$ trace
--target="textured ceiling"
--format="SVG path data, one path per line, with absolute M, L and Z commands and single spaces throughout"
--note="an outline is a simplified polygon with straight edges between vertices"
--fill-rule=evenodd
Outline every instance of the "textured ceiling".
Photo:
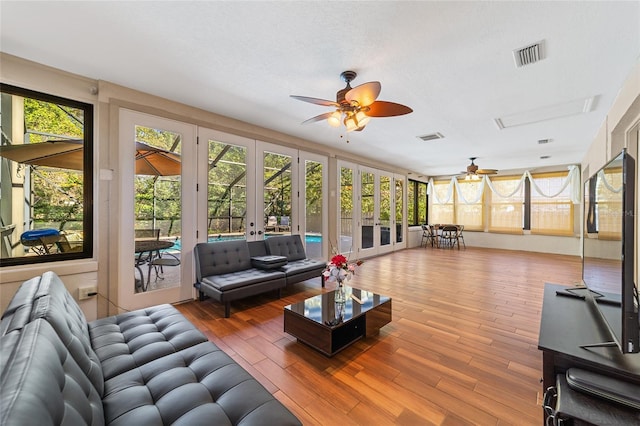
M 394 165 L 422 175 L 449 175 L 463 171 L 473 155 L 481 168 L 516 170 L 580 163 L 626 78 L 640 57 L 640 2 L 344 2 L 340 1 L 288 2 L 187 2 L 18 2 L 0 1 L 0 51 L 96 79 L 105 80 Z M 346 133 L 323 122 L 300 125 L 305 120 L 330 109 L 292 99 L 291 94 L 334 100 L 336 91 L 345 86 L 339 75 L 346 69 L 359 73 L 352 86 L 375 80 L 383 84 L 379 99 L 409 105 L 415 112 L 405 116 L 373 119 L 363 132 Z M 543 40 L 545 57 L 538 62 L 516 69 L 512 51 Z M 442 139 L 425 142 L 416 137 L 437 131 L 446 136 Z M 499 118 L 514 125 L 500 129 L 494 120 Z M 549 144 L 539 145 L 538 139 L 552 139 Z

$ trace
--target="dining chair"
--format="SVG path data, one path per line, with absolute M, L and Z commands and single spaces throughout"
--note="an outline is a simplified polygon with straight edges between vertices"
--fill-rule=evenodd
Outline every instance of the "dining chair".
M 423 224 L 422 226 L 421 224 L 422 230 L 422 236 L 420 245 L 422 248 L 423 242 L 425 247 L 430 243 L 433 248 L 434 244 L 438 245 L 437 244 L 436 236 L 434 230 L 432 226 L 427 224 Z
M 439 237 L 440 241 L 440 245 L 443 245 L 447 247 L 453 248 L 457 243 L 459 248 L 458 236 L 457 238 L 459 228 L 455 225 L 444 225 L 441 229 L 441 233 Z
M 464 225 L 456 225 L 458 226 L 458 230 L 456 238 L 457 239 L 458 249 L 460 248 L 460 241 L 462 241 L 464 247 L 466 250 L 466 245 L 464 241 L 463 233 Z

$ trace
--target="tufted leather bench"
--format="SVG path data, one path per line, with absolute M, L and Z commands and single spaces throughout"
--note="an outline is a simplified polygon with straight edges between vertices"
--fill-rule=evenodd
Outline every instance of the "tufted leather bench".
M 231 240 L 197 244 L 195 248 L 196 276 L 197 282 L 193 285 L 198 289 L 201 301 L 208 296 L 225 305 L 225 317 L 230 317 L 230 305 L 232 301 L 259 294 L 275 289 L 279 298 L 281 289 L 287 285 L 320 276 L 323 287 L 324 285 L 322 274 L 327 265 L 323 261 L 307 259 L 300 235 L 271 236 L 263 241 Z
M 0 368 L 1 374 L 0 425 L 44 424 L 73 425 L 142 425 L 185 424 L 256 425 L 260 424 L 301 425 L 297 418 L 248 373 L 200 332 L 171 305 L 162 305 L 110 317 L 87 323 L 81 310 L 60 279 L 52 271 L 22 284 L 3 314 L 0 324 Z

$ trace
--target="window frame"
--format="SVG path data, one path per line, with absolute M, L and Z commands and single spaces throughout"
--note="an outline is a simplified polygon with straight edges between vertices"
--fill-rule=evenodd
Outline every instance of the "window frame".
M 0 258 L 0 267 L 46 263 L 78 259 L 93 258 L 93 201 L 94 197 L 93 176 L 94 171 L 93 158 L 94 146 L 93 142 L 94 126 L 94 105 L 92 104 L 37 91 L 15 86 L 0 82 L 0 93 L 7 94 L 57 104 L 83 110 L 84 117 L 83 130 L 83 168 L 82 172 L 83 186 L 83 245 L 81 251 L 73 252 L 54 253 L 38 256 L 25 256 L 5 258 Z
M 408 196 L 407 199 L 407 214 L 408 226 L 417 226 L 428 223 L 429 202 L 428 189 L 428 183 L 416 180 L 408 179 L 407 192 Z M 424 211 L 421 211 L 420 204 L 421 206 L 420 199 L 421 194 L 424 194 Z M 423 186 L 425 187 L 420 192 L 419 188 Z M 424 216 L 420 217 L 422 213 Z M 424 221 L 420 220 L 424 218 Z

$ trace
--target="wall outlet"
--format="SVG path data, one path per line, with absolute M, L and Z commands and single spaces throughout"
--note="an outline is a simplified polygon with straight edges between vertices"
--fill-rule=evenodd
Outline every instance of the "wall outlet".
M 78 300 L 85 300 L 97 295 L 97 287 L 95 286 L 85 286 L 87 287 L 82 287 L 78 288 Z

